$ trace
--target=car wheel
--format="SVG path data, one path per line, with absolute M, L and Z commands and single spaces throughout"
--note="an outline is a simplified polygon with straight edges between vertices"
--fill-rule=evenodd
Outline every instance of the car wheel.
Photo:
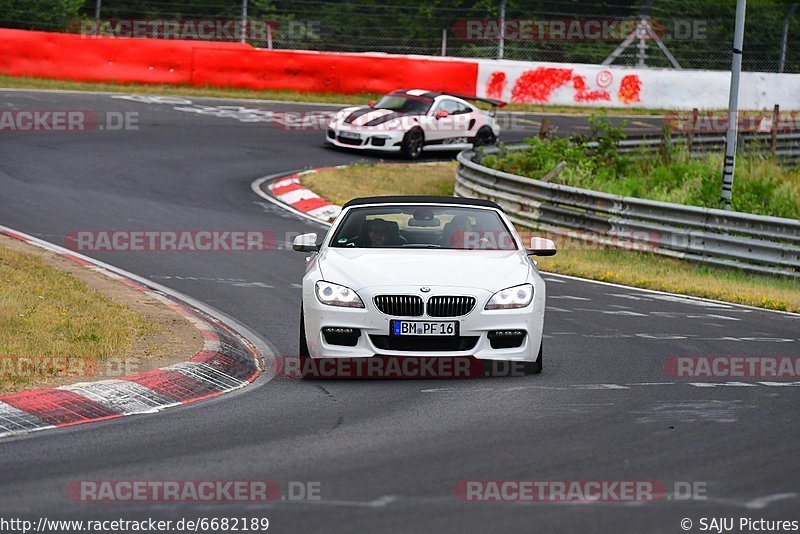
M 490 146 L 496 144 L 497 138 L 492 130 L 488 126 L 484 126 L 479 129 L 473 142 L 474 147 L 486 146 Z
M 301 305 L 300 318 L 299 341 L 298 359 L 302 378 L 306 378 L 308 376 L 308 372 L 310 361 L 310 356 L 305 333 L 305 326 L 303 309 Z
M 523 366 L 523 370 L 525 374 L 538 374 L 542 372 L 543 362 L 543 341 L 540 345 L 540 349 L 536 362 L 524 362 Z
M 424 132 L 419 128 L 414 128 L 405 134 L 401 146 L 401 153 L 405 158 L 415 160 L 420 157 L 424 144 Z
M 304 315 L 302 306 L 301 305 L 300 318 L 299 341 L 299 351 L 298 353 L 301 358 L 307 358 L 310 356 L 308 348 L 305 334 Z

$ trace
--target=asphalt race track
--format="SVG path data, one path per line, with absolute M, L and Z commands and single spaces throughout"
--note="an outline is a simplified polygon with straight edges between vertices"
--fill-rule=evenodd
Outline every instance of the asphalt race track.
M 700 383 L 670 376 L 664 369 L 669 356 L 800 356 L 800 318 L 546 275 L 548 286 L 544 373 L 538 376 L 465 380 L 302 381 L 286 378 L 264 379 L 236 393 L 159 413 L 36 433 L 0 441 L 0 499 L 3 516 L 60 519 L 268 517 L 275 532 L 681 532 L 680 519 L 724 516 L 787 520 L 800 518 L 797 408 L 800 404 L 800 383 Z M 68 109 L 138 113 L 138 131 L 48 132 L 0 132 L 0 223 L 58 244 L 75 230 L 268 230 L 279 236 L 325 229 L 268 204 L 250 190 L 251 181 L 269 174 L 373 158 L 324 148 L 320 131 L 288 131 L 279 124 L 241 120 L 243 114 L 175 109 L 196 106 L 239 106 L 243 103 L 193 98 L 191 104 L 146 103 L 94 94 L 0 91 L 0 109 Z M 257 253 L 88 253 L 95 257 L 195 297 L 239 320 L 263 338 L 278 355 L 296 355 L 303 255 L 283 249 Z M 73 502 L 66 493 L 67 484 L 79 480 L 260 480 L 320 482 L 320 501 L 225 504 L 217 503 Z M 634 503 L 464 503 L 453 497 L 453 487 L 461 480 L 649 480 L 698 483 L 705 488 L 704 500 Z M 333 108 L 271 103 L 246 104 L 278 112 L 302 112 Z M 550 122 L 566 132 L 585 124 L 581 118 L 553 117 Z

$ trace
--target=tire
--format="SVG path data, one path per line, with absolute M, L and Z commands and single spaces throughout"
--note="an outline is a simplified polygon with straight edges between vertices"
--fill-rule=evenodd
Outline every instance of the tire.
M 310 359 L 311 359 L 307 343 L 305 332 L 305 326 L 303 309 L 301 305 L 300 318 L 299 341 L 298 354 L 298 358 L 301 371 L 301 378 L 307 378 L 308 376 L 307 370 L 309 369 Z
M 473 142 L 474 147 L 486 146 L 490 146 L 496 144 L 497 138 L 492 130 L 487 126 L 482 126 L 477 132 Z
M 526 375 L 534 374 L 538 374 L 542 372 L 543 364 L 543 341 L 540 345 L 539 353 L 536 362 L 524 362 L 523 366 L 523 370 Z
M 424 145 L 424 132 L 419 128 L 414 128 L 405 134 L 401 146 L 401 154 L 404 158 L 414 160 L 419 159 Z
M 303 309 L 301 305 L 300 318 L 299 341 L 299 349 L 298 353 L 301 358 L 306 358 L 310 357 L 309 351 L 305 334 L 305 329 Z

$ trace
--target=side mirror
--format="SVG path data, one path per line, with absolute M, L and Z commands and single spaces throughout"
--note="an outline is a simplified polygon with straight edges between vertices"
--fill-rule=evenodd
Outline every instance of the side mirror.
M 441 119 L 445 118 L 449 116 L 449 114 L 447 111 L 443 110 L 438 110 L 440 111 L 436 111 L 435 116 L 436 119 Z
M 556 255 L 557 251 L 555 244 L 552 240 L 546 238 L 536 237 L 531 237 L 530 249 L 526 249 L 526 253 L 529 255 L 542 256 L 552 256 Z
M 317 233 L 309 233 L 296 236 L 293 242 L 293 250 L 301 252 L 314 252 L 319 251 L 320 247 L 316 243 L 317 237 Z
M 374 107 L 375 103 L 376 105 L 376 100 L 371 100 L 368 105 L 370 107 Z

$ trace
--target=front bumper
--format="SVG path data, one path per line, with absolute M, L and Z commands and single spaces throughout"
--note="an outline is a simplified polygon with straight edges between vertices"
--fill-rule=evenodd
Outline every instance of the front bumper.
M 472 356 L 479 359 L 492 360 L 535 361 L 538 356 L 542 336 L 545 297 L 544 282 L 540 279 L 534 283 L 534 298 L 531 304 L 525 308 L 509 310 L 483 310 L 484 306 L 491 296 L 491 292 L 470 288 L 448 287 L 432 287 L 430 293 L 422 299 L 438 295 L 470 295 L 476 298 L 476 305 L 470 313 L 461 317 L 401 317 L 387 315 L 378 310 L 373 300 L 374 295 L 419 294 L 419 286 L 410 287 L 406 286 L 371 288 L 358 290 L 366 308 L 347 308 L 330 306 L 320 303 L 314 293 L 314 281 L 304 281 L 303 297 L 305 320 L 305 334 L 311 356 L 317 358 L 349 358 L 370 357 L 375 355 L 390 356 L 443 357 Z M 460 344 L 452 339 L 438 339 L 415 336 L 409 347 L 399 350 L 388 348 L 391 319 L 426 321 L 458 321 Z M 357 328 L 359 335 L 353 347 L 330 343 L 323 334 L 323 328 Z M 506 348 L 493 348 L 489 332 L 523 330 L 525 334 L 520 346 Z
M 372 131 L 367 129 L 345 128 L 332 126 L 327 129 L 325 139 L 327 143 L 338 147 L 351 149 L 387 152 L 400 152 L 405 132 L 387 131 L 380 130 Z M 354 136 L 358 136 L 358 138 L 352 138 L 346 137 L 347 135 Z

